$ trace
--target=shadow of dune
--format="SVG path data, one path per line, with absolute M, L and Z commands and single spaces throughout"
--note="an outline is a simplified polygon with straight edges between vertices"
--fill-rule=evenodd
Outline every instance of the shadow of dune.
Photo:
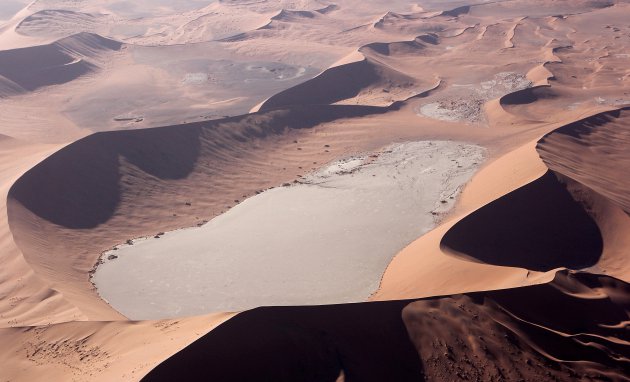
M 285 133 L 287 129 L 310 128 L 322 123 L 342 118 L 349 118 L 387 112 L 388 108 L 352 106 L 311 106 L 247 115 L 214 121 L 147 129 L 95 133 L 63 148 L 34 167 L 17 180 L 9 191 L 9 197 L 13 199 L 42 219 L 67 228 L 78 229 L 93 228 L 105 222 L 112 216 L 121 200 L 121 168 L 131 166 L 139 170 L 138 178 L 165 180 L 176 180 L 185 178 L 194 171 L 200 152 L 211 159 L 213 152 L 230 148 L 236 143 Z
M 362 53 L 371 54 L 377 54 L 385 56 L 397 56 L 397 57 L 409 55 L 420 55 L 425 48 L 423 42 L 427 41 L 421 37 L 425 36 L 421 36 L 411 41 L 405 41 L 385 43 L 380 42 L 372 43 L 362 46 L 359 51 Z
M 0 52 L 0 74 L 25 90 L 31 91 L 46 86 L 66 83 L 92 71 L 95 69 L 93 65 L 84 61 L 73 63 L 74 58 L 63 51 L 57 45 L 49 45 L 30 47 Z M 45 57 L 46 63 L 42 63 L 41 57 Z
M 541 158 L 550 169 L 588 187 L 623 208 L 626 213 L 630 213 L 630 178 L 629 174 L 630 162 L 630 152 L 628 148 L 630 141 L 630 106 L 621 109 L 602 113 L 577 121 L 557 129 L 543 137 L 539 142 L 536 148 Z
M 0 51 L 0 76 L 5 78 L 22 89 L 32 91 L 46 86 L 64 84 L 91 72 L 97 69 L 95 65 L 85 60 L 100 52 L 120 50 L 122 43 L 93 34 L 80 33 L 50 44 L 23 48 Z M 11 94 L 7 89 L 7 94 Z
M 557 273 L 553 281 L 547 284 L 504 290 L 412 300 L 317 306 L 265 307 L 244 312 L 227 321 L 157 366 L 141 381 L 148 382 L 183 380 L 236 381 L 334 381 L 343 369 L 345 382 L 478 380 L 530 381 L 623 380 L 630 353 L 630 338 L 625 327 L 630 307 L 630 285 L 608 276 L 569 272 L 565 270 Z
M 545 85 L 523 89 L 510 93 L 500 98 L 500 104 L 502 107 L 506 107 L 531 104 L 540 100 L 557 98 L 557 96 L 549 86 L 543 86 Z
M 600 257 L 603 249 L 603 241 L 599 228 L 580 203 L 576 202 L 552 172 L 547 172 L 543 177 L 496 200 L 467 216 L 450 229 L 443 238 L 441 244 L 444 248 L 474 260 L 494 265 L 518 267 L 539 271 L 546 271 L 560 267 L 578 269 L 594 265 Z
M 423 363 L 426 380 L 436 381 L 451 380 L 493 381 L 590 381 L 594 380 L 627 381 L 630 350 L 630 337 L 625 327 L 630 309 L 630 292 L 628 284 L 612 277 L 583 273 L 573 273 L 565 270 L 557 273 L 553 281 L 547 284 L 497 291 L 471 293 L 446 297 L 420 300 L 407 305 L 403 311 L 403 319 Z
M 71 144 L 52 155 L 26 173 L 12 185 L 9 195 L 36 215 L 55 224 L 75 229 L 96 227 L 110 218 L 120 200 L 120 177 L 119 170 L 121 159 L 129 162 L 147 174 L 163 179 L 176 179 L 185 177 L 192 169 L 199 151 L 200 127 L 182 129 L 175 127 L 155 128 L 149 133 L 145 130 L 122 131 L 109 133 L 96 133 Z
M 469 13 L 471 8 L 470 6 L 462 6 L 446 11 L 442 12 L 442 16 L 457 17 L 464 15 Z
M 407 87 L 416 82 L 413 78 L 395 70 L 367 59 L 335 67 L 326 70 L 315 78 L 278 93 L 267 100 L 261 105 L 260 110 L 263 111 L 298 105 L 327 105 L 354 97 L 367 89 L 394 86 Z
M 420 361 L 409 339 L 401 317 L 401 311 L 408 302 L 402 301 L 319 306 L 257 308 L 240 314 L 231 319 L 155 368 L 143 381 L 203 380 L 216 381 L 310 381 L 314 382 L 335 381 L 343 368 L 346 381 L 417 381 L 422 375 Z

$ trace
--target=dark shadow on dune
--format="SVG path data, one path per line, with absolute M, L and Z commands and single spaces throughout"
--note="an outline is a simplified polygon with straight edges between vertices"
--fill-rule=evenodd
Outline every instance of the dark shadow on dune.
M 458 17 L 462 15 L 468 14 L 470 11 L 471 6 L 462 6 L 448 11 L 444 11 L 442 14 L 443 16 Z
M 0 51 L 0 76 L 4 77 L 25 90 L 32 91 L 45 86 L 63 84 L 71 81 L 95 70 L 96 66 L 83 59 L 97 52 L 107 50 L 118 50 L 123 45 L 119 42 L 110 40 L 94 34 L 84 33 L 79 34 L 68 37 L 51 44 L 10 50 Z
M 404 87 L 414 83 L 414 79 L 400 72 L 373 62 L 367 59 L 360 61 L 338 66 L 328 69 L 315 78 L 281 92 L 271 97 L 260 106 L 261 111 L 300 105 L 327 105 L 357 96 L 365 88 L 397 84 Z
M 400 382 L 422 380 L 422 370 L 419 358 L 409 339 L 401 317 L 401 311 L 408 302 L 402 301 L 320 306 L 288 307 L 271 307 L 259 308 L 239 314 L 164 362 L 152 371 L 143 381 L 205 380 L 212 381 L 291 381 L 334 382 L 343 368 L 346 381 L 395 381 Z
M 590 381 L 595 380 L 618 381 L 627 380 L 630 350 L 628 343 L 630 339 L 626 326 L 630 305 L 630 286 L 623 281 L 606 276 L 560 271 L 551 283 L 507 290 L 472 293 L 447 297 L 419 300 L 406 306 L 403 311 L 403 318 L 413 342 L 423 362 L 426 380 L 436 381 L 451 380 L 489 381 Z
M 442 239 L 442 246 L 484 263 L 505 266 L 519 267 L 539 271 L 545 271 L 560 267 L 578 269 L 594 265 L 602 254 L 603 242 L 598 226 L 579 203 L 574 200 L 564 186 L 551 172 L 547 172 L 543 177 L 506 195 L 474 212 L 453 226 Z
M 23 175 L 11 188 L 9 195 L 39 217 L 56 224 L 70 228 L 92 228 L 108 220 L 112 215 L 120 199 L 120 161 L 127 161 L 144 172 L 161 179 L 174 179 L 183 178 L 191 172 L 199 152 L 199 142 L 200 128 L 188 128 L 167 127 L 147 130 L 124 131 L 94 134 L 73 143 L 52 155 Z
M 335 4 L 330 4 L 325 7 L 320 9 L 315 10 L 315 12 L 317 12 L 321 14 L 326 14 L 330 13 L 339 9 L 339 6 Z
M 420 37 L 410 41 L 404 41 L 388 43 L 383 43 L 379 42 L 367 44 L 360 48 L 360 52 L 365 53 L 372 51 L 375 53 L 386 56 L 420 55 L 425 48 L 423 41 Z
M 182 380 L 189 381 L 335 381 L 342 369 L 347 382 L 478 380 L 527 381 L 623 380 L 630 352 L 627 342 L 630 338 L 625 327 L 630 307 L 630 286 L 625 282 L 606 276 L 560 271 L 551 283 L 514 289 L 412 300 L 317 306 L 265 307 L 238 314 L 153 369 L 142 381 L 147 382 Z
M 623 323 L 627 321 L 630 307 L 630 285 L 620 280 L 611 277 L 586 273 L 572 273 L 562 271 L 556 275 L 553 283 L 521 288 L 488 292 L 484 297 L 490 299 L 505 312 L 519 319 L 514 321 L 512 328 L 517 329 L 555 358 L 567 361 L 578 361 L 587 360 L 613 368 L 618 367 L 620 361 L 613 358 L 615 354 L 630 355 L 630 345 L 606 339 L 618 339 L 630 342 L 630 332 L 623 329 Z M 603 344 L 599 350 L 596 346 L 575 346 L 575 342 Z M 570 334 L 572 337 L 563 336 L 558 333 Z M 601 349 L 609 350 L 604 353 Z M 627 359 L 625 363 L 630 366 Z
M 10 80 L 24 89 L 30 91 L 46 86 L 60 84 L 68 82 L 94 70 L 94 66 L 86 62 L 82 62 L 72 63 L 74 58 L 64 52 L 54 45 L 45 45 L 18 49 L 0 52 L 0 75 Z
M 581 120 L 579 120 L 556 129 L 544 136 L 539 142 L 537 148 L 544 146 L 547 140 L 555 135 L 564 135 L 576 138 L 585 138 L 596 132 L 597 129 L 620 118 L 624 112 L 630 112 L 630 107 L 609 111 L 591 116 Z
M 121 178 L 120 169 L 124 161 L 146 175 L 163 180 L 175 180 L 187 177 L 194 169 L 200 153 L 212 158 L 212 151 L 217 149 L 218 144 L 231 146 L 230 141 L 236 143 L 283 133 L 288 129 L 310 128 L 324 122 L 387 112 L 387 108 L 353 106 L 310 106 L 235 117 L 216 121 L 147 129 L 96 133 L 73 143 L 47 158 L 16 181 L 9 192 L 9 196 L 37 216 L 55 224 L 72 229 L 92 228 L 107 221 L 114 213 L 121 199 L 121 189 L 125 180 Z
M 536 149 L 541 158 L 550 169 L 589 188 L 598 194 L 609 199 L 627 212 L 630 212 L 630 178 L 628 170 L 630 163 L 630 152 L 627 147 L 630 140 L 630 106 L 620 109 L 597 114 L 569 124 L 559 128 L 544 136 L 538 143 Z
M 556 98 L 557 96 L 549 86 L 538 86 L 524 89 L 510 93 L 500 98 L 500 104 L 505 107 L 531 104 L 539 100 L 552 99 Z

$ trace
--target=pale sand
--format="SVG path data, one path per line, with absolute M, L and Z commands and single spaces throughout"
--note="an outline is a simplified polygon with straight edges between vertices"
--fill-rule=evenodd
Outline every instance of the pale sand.
M 467 182 L 483 159 L 484 148 L 477 146 L 445 141 L 425 141 L 399 144 L 387 148 L 373 162 L 365 164 L 369 157 L 356 157 L 332 164 L 305 178 L 305 184 L 276 188 L 250 198 L 201 227 L 168 233 L 159 239 L 149 238 L 104 254 L 105 263 L 99 267 L 93 278 L 101 296 L 120 312 L 131 319 L 150 319 L 192 315 L 215 311 L 235 311 L 270 305 L 328 304 L 365 301 L 378 287 L 383 272 L 394 255 L 412 241 L 435 226 L 436 214 L 449 210 L 463 183 Z M 112 254 L 119 258 L 107 260 Z

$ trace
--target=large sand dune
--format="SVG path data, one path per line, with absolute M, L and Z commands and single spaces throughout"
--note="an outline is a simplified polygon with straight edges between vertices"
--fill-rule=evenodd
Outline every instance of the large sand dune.
M 628 343 L 622 324 L 628 317 L 628 299 L 616 299 L 617 293 L 628 289 L 628 284 L 610 277 L 562 272 L 550 284 L 509 290 L 430 298 L 416 301 L 399 301 L 316 307 L 282 307 L 260 308 L 243 313 L 212 331 L 153 370 L 143 381 L 167 381 L 176 378 L 195 379 L 201 377 L 222 380 L 244 381 L 255 379 L 282 381 L 302 380 L 309 381 L 334 380 L 342 371 L 347 381 L 379 381 L 392 378 L 398 381 L 441 380 L 450 378 L 488 380 L 589 380 L 596 375 L 605 376 L 611 380 L 626 380 L 627 359 L 617 354 L 627 354 Z M 581 317 L 579 324 L 571 317 Z
M 463 219 L 450 229 L 443 238 L 442 245 L 448 250 L 463 254 L 469 259 L 492 264 L 524 268 L 534 270 L 546 271 L 561 267 L 576 269 L 584 268 L 596 264 L 601 255 L 603 244 L 600 232 L 595 222 L 552 173 L 548 173 L 540 178 L 487 205 Z
M 58 41 L 53 44 L 10 50 L 0 51 L 0 75 L 14 84 L 27 91 L 32 91 L 42 87 L 66 83 L 96 70 L 96 65 L 92 60 L 103 51 L 120 49 L 121 44 L 115 41 L 106 39 L 96 35 L 81 33 Z M 11 94 L 4 87 L 0 91 Z
M 160 1 L 38 0 L 0 14 L 0 119 L 0 233 L 0 379 L 14 381 L 115 381 L 200 379 L 233 380 L 456 380 L 629 381 L 628 297 L 630 232 L 627 163 L 630 92 L 628 2 L 619 0 L 537 1 L 334 1 Z M 259 261 L 252 273 L 288 277 L 304 274 L 318 287 L 305 294 L 275 286 L 272 300 L 253 292 L 238 309 L 287 302 L 296 306 L 254 308 L 248 311 L 153 321 L 131 321 L 101 298 L 89 279 L 103 254 L 121 253 L 111 266 L 136 249 L 179 250 L 181 235 L 194 244 L 202 255 L 213 243 L 237 248 L 259 227 L 267 237 L 256 245 L 274 254 L 276 263 Z M 448 194 L 466 181 L 465 176 L 434 193 L 446 192 L 430 210 L 409 195 L 411 189 L 371 171 L 384 157 L 383 148 L 438 141 L 446 147 L 484 147 L 485 160 L 459 194 Z M 386 257 L 371 257 L 369 277 L 356 276 L 363 265 L 354 251 L 343 268 L 319 237 L 325 230 L 365 247 L 368 254 L 382 243 L 392 244 Z M 351 177 L 363 186 L 346 189 L 349 199 L 308 194 L 309 204 L 300 193 L 319 187 L 324 176 L 354 164 L 338 160 L 367 156 L 369 163 L 353 173 L 327 179 L 342 191 Z M 288 228 L 259 222 L 288 205 L 313 208 L 325 204 L 334 218 L 322 222 L 293 216 Z M 355 287 L 359 281 L 370 284 L 350 304 L 306 306 L 317 289 Z M 252 279 L 238 270 L 253 262 L 241 251 L 225 257 L 236 285 L 245 285 Z M 229 233 L 204 242 L 207 227 L 232 219 Z M 292 251 L 266 244 L 291 239 L 290 229 L 306 238 Z M 433 159 L 456 172 L 470 167 L 435 151 Z M 334 229 L 355 216 L 364 228 L 341 235 Z M 151 262 L 159 273 L 178 264 Z M 230 285 L 222 285 L 223 301 L 232 302 Z M 369 215 L 370 208 L 388 206 L 386 215 Z M 128 275 L 148 275 L 128 265 Z M 171 280 L 173 289 L 184 287 L 180 278 Z M 413 178 L 412 153 L 405 152 Z M 386 203 L 371 196 L 390 195 Z M 382 192 L 362 192 L 383 185 Z

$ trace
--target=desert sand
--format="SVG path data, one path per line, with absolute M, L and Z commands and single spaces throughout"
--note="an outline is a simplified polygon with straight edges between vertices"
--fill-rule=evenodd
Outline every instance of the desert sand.
M 630 3 L 622 0 L 402 1 L 187 1 L 15 0 L 0 4 L 0 194 L 0 302 L 0 379 L 11 381 L 141 381 L 202 380 L 237 381 L 530 380 L 553 381 L 630 380 L 630 305 L 628 143 L 630 132 Z M 219 248 L 221 269 L 203 269 L 203 260 Z M 156 279 L 161 286 L 150 289 L 160 300 L 149 298 L 140 283 Z M 106 295 L 105 278 L 131 308 Z

